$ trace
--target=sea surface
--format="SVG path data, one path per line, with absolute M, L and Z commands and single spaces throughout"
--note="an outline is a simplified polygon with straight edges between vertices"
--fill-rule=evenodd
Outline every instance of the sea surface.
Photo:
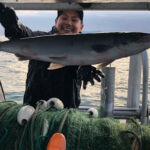
M 26 74 L 27 74 L 28 61 L 18 61 L 18 60 L 15 55 L 3 52 L 0 52 L 0 79 L 2 83 L 6 97 L 6 100 L 12 101 L 16 101 L 20 103 L 22 103 L 25 87 Z M 127 104 L 127 98 L 128 84 L 129 64 L 130 58 L 128 57 L 118 60 L 117 60 L 111 64 L 111 67 L 115 67 L 115 96 L 114 98 L 115 102 L 115 106 L 123 106 Z M 95 86 L 91 86 L 89 83 L 86 90 L 81 89 L 81 93 L 82 103 L 80 104 L 91 105 L 100 105 L 101 95 L 101 83 L 95 82 Z M 149 89 L 148 96 L 149 98 L 150 93 L 150 89 Z M 141 92 L 142 90 L 142 82 L 141 84 Z M 2 37 L 0 37 L 0 40 L 2 40 Z M 150 88 L 150 83 L 149 84 L 149 88 Z M 150 77 L 149 80 L 150 81 Z

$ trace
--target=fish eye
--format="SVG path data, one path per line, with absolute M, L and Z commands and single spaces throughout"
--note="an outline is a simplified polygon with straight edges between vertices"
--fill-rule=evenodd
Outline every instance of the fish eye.
M 88 109 L 89 117 L 93 118 L 97 118 L 98 117 L 98 113 L 97 109 L 93 108 L 90 108 Z
M 27 124 L 27 123 L 31 118 L 35 111 L 34 107 L 33 107 L 29 105 L 25 105 L 27 106 L 23 106 L 19 111 L 17 115 L 17 120 L 19 124 L 23 126 L 23 125 Z
M 64 106 L 61 100 L 57 98 L 53 97 L 55 98 L 50 98 L 47 102 L 49 108 L 54 108 L 58 110 L 62 110 L 64 107 Z

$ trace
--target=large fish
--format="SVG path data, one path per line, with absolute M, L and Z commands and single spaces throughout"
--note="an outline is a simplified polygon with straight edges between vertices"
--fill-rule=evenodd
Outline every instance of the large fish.
M 130 33 L 106 33 L 84 34 L 62 35 L 53 35 L 34 37 L 15 40 L 6 41 L 0 43 L 0 51 L 3 51 L 16 54 L 27 57 L 29 59 L 34 59 L 42 61 L 51 62 L 63 65 L 79 65 L 100 64 L 98 63 L 106 64 L 114 60 L 125 57 L 137 54 L 149 48 L 150 48 L 150 34 L 144 33 L 128 32 Z

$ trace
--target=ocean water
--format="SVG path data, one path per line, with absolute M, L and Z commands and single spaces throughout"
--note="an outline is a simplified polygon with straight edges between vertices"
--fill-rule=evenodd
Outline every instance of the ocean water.
M 2 83 L 6 97 L 6 100 L 10 100 L 15 101 L 22 103 L 25 87 L 26 74 L 27 74 L 28 61 L 18 61 L 17 57 L 15 55 L 3 52 L 0 52 L 0 79 Z M 115 102 L 115 106 L 122 106 L 126 105 L 127 101 L 128 80 L 129 68 L 129 57 L 117 60 L 110 65 L 115 68 L 115 99 L 114 97 Z M 98 105 L 100 104 L 101 94 L 101 83 L 95 82 L 95 86 L 91 86 L 89 83 L 86 90 L 81 89 L 81 93 L 82 103 L 80 104 L 91 105 Z M 147 95 L 150 95 L 150 91 L 149 89 L 149 94 Z M 1 38 L 0 38 L 1 41 L 3 39 Z M 150 89 L 150 85 L 149 83 L 149 87 Z

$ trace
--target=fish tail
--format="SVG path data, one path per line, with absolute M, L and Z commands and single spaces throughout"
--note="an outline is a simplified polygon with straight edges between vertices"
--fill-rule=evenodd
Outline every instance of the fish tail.
M 0 36 L 0 43 L 2 43 L 6 41 L 9 41 L 9 39 L 3 36 Z

